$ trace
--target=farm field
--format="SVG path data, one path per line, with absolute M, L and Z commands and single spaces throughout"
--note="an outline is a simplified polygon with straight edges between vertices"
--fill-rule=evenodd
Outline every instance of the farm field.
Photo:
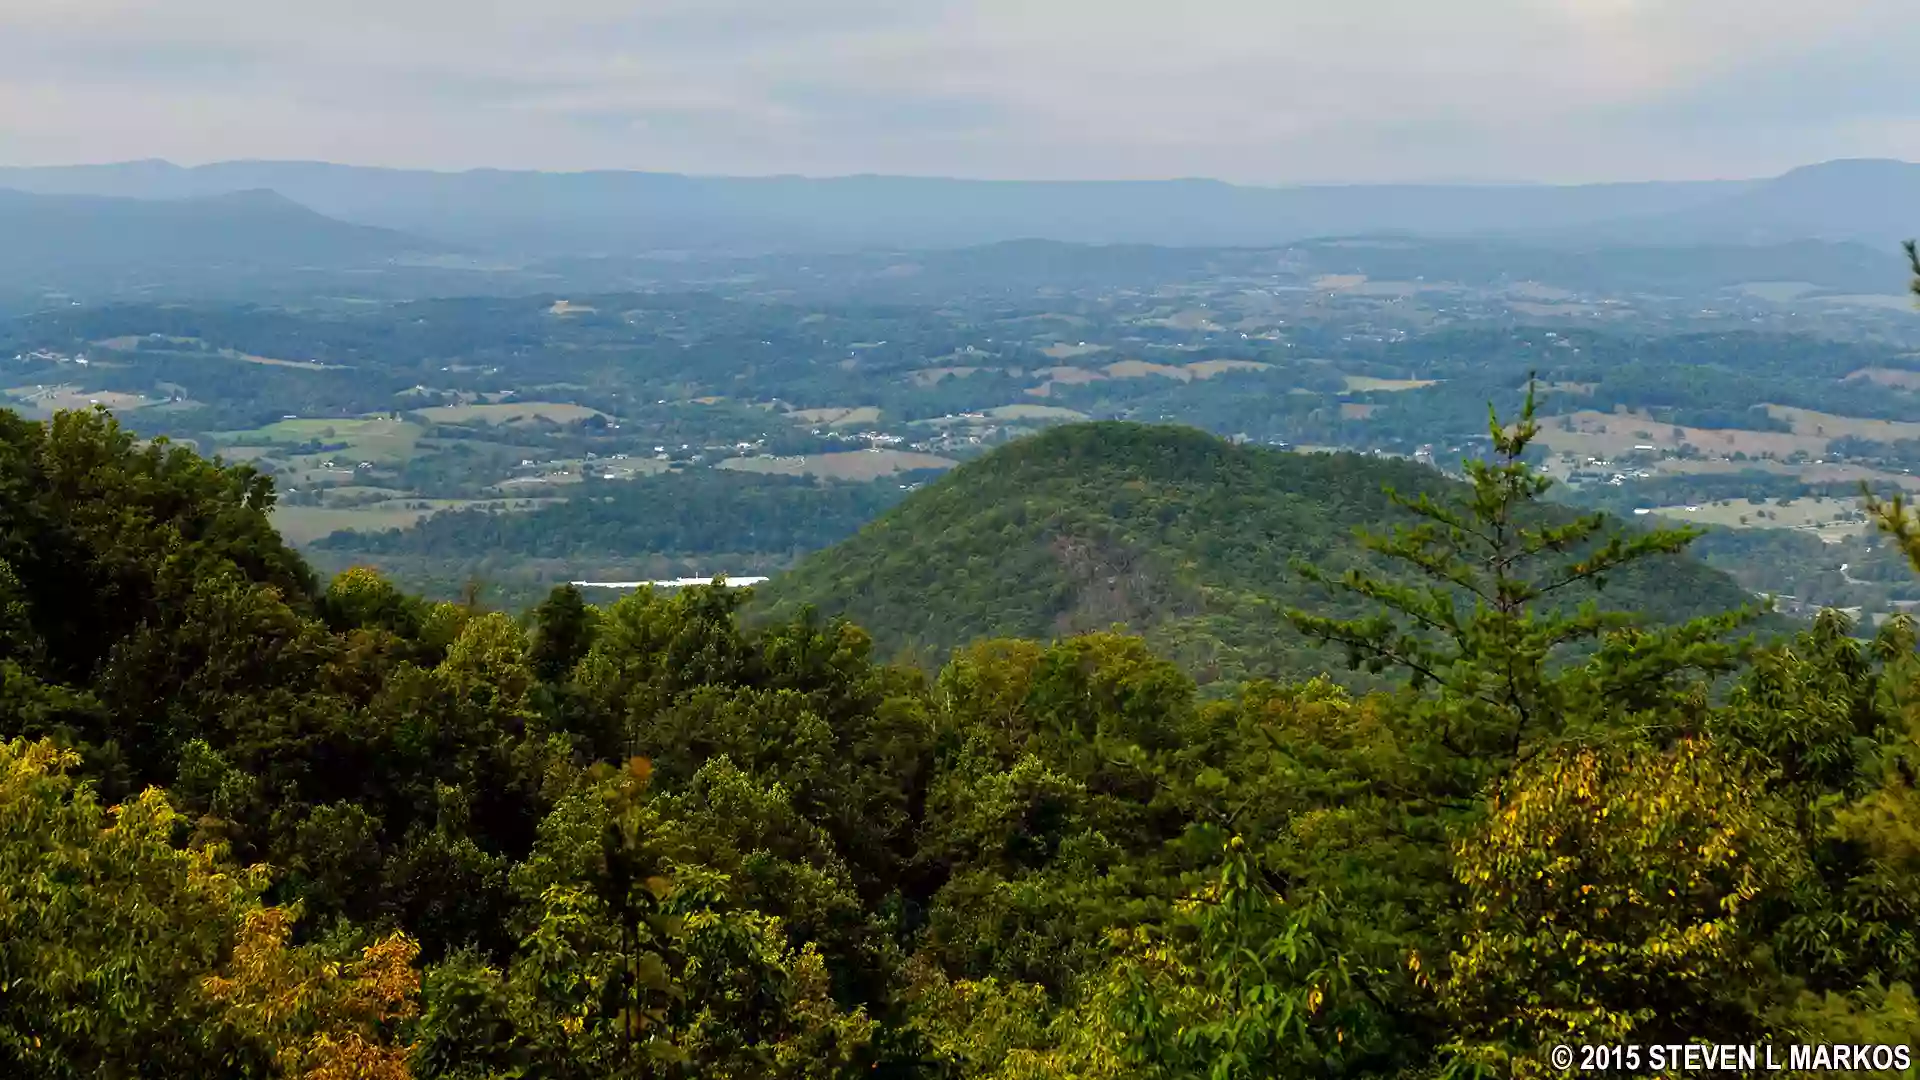
M 1054 406 L 1022 404 L 1009 404 L 987 410 L 986 415 L 995 419 L 1008 420 L 1086 420 L 1087 415 L 1076 410 Z
M 492 491 L 518 493 L 535 491 L 583 483 L 582 475 L 575 469 L 563 467 L 535 475 L 514 476 L 501 481 L 493 487 Z
M 1101 381 L 1109 376 L 1100 372 L 1089 369 L 1070 366 L 1056 366 L 1048 368 L 1037 369 L 1033 374 L 1045 380 L 1034 387 L 1029 388 L 1025 391 L 1028 395 L 1045 398 L 1051 395 L 1055 386 L 1079 385 Z
M 320 363 L 313 361 L 300 361 L 281 359 L 244 353 L 227 349 L 219 351 L 218 355 L 245 363 L 292 368 L 311 371 L 334 370 L 345 370 L 344 366 Z
M 1118 379 L 1141 378 L 1154 375 L 1185 381 L 1192 379 L 1193 373 L 1183 366 L 1160 364 L 1135 359 L 1119 361 L 1107 366 L 1105 370 L 1107 377 Z
M 607 418 L 606 414 L 591 408 L 574 404 L 532 401 L 484 404 L 477 403 L 431 407 L 414 410 L 421 417 L 434 423 L 482 423 L 490 425 L 518 423 L 541 419 L 563 424 L 576 422 L 592 417 Z
M 952 366 L 917 369 L 909 374 L 910 381 L 917 386 L 932 386 L 947 378 L 963 378 L 985 369 L 969 366 Z
M 410 492 L 400 489 L 367 484 L 357 484 L 330 488 L 326 493 L 330 505 L 343 507 L 356 502 L 369 503 L 414 498 Z
M 1553 451 L 1606 458 L 1632 452 L 1636 446 L 1646 445 L 1661 451 L 1676 451 L 1683 445 L 1691 445 L 1708 454 L 1743 453 L 1749 457 L 1771 456 L 1785 458 L 1799 451 L 1814 457 L 1825 453 L 1830 436 L 1731 429 L 1705 429 L 1664 424 L 1644 415 L 1604 413 L 1591 410 L 1582 411 L 1541 418 L 1539 442 Z
M 1067 365 L 1037 369 L 1033 374 L 1061 384 L 1085 384 L 1099 381 L 1109 376 L 1095 370 Z
M 95 346 L 117 352 L 136 352 L 143 341 L 161 341 L 184 350 L 200 350 L 207 354 L 246 363 L 311 370 L 341 370 L 342 366 L 309 361 L 289 360 L 253 354 L 230 348 L 211 348 L 206 341 L 197 337 L 128 334 L 94 341 Z
M 1229 371 L 1244 370 L 1269 370 L 1272 365 L 1256 361 L 1224 360 L 1198 361 L 1184 366 L 1196 379 L 1206 379 Z
M 1143 319 L 1143 325 L 1163 325 L 1174 329 L 1216 331 L 1222 329 L 1214 320 L 1214 312 L 1204 309 L 1189 309 L 1174 313 L 1163 319 Z
M 1099 370 L 1067 366 L 1039 369 L 1034 373 L 1047 379 L 1049 383 L 1028 392 L 1033 393 L 1043 392 L 1050 384 L 1074 384 L 1094 382 L 1104 379 L 1136 379 L 1156 376 L 1185 382 L 1207 379 L 1224 372 L 1236 370 L 1266 370 L 1271 364 L 1241 360 L 1214 360 L 1180 364 L 1155 363 L 1136 359 L 1128 359 L 1112 363 Z
M 789 414 L 799 421 L 836 427 L 869 424 L 877 424 L 881 418 L 880 408 L 869 407 L 830 407 L 795 410 Z
M 1031 373 L 1044 381 L 1024 391 L 1029 395 L 1044 398 L 1052 396 L 1055 387 L 1093 383 L 1108 379 L 1141 379 L 1155 376 L 1185 382 L 1208 379 L 1229 371 L 1245 370 L 1249 371 L 1270 369 L 1273 365 L 1257 361 L 1220 359 L 1181 364 L 1156 363 L 1135 359 L 1116 361 L 1099 369 L 1063 365 L 1037 369 Z
M 1053 359 L 1068 359 L 1095 354 L 1109 350 L 1110 346 L 1082 343 L 1074 344 L 1060 343 L 1049 345 L 1040 350 L 1045 355 Z
M 237 450 L 257 450 L 263 444 L 307 443 L 316 441 L 326 444 L 345 444 L 342 448 L 294 459 L 290 464 L 317 464 L 324 459 L 368 461 L 378 464 L 402 463 L 415 453 L 425 429 L 417 423 L 383 417 L 357 417 L 353 418 L 300 418 L 286 419 L 253 429 L 216 433 L 214 450 L 224 453 L 229 446 Z
M 1920 371 L 1891 368 L 1864 368 L 1849 373 L 1842 381 L 1866 381 L 1878 385 L 1907 390 L 1920 389 Z
M 1557 318 L 1587 315 L 1593 313 L 1591 308 L 1584 304 L 1568 302 L 1546 302 L 1522 300 L 1515 300 L 1510 304 L 1514 310 L 1523 314 L 1540 318 Z
M 1351 289 L 1365 283 L 1369 278 L 1364 274 L 1323 274 L 1314 278 L 1312 284 L 1317 289 L 1329 291 L 1335 291 Z
M 584 459 L 551 459 L 542 462 L 537 473 L 525 473 L 508 478 L 493 486 L 492 490 L 504 492 L 532 490 L 545 485 L 560 485 L 580 483 L 587 472 L 603 479 L 618 480 L 672 471 L 674 464 L 653 458 L 636 456 L 623 459 L 597 459 L 590 462 Z
M 1850 436 L 1880 441 L 1920 438 L 1920 422 L 1858 418 L 1777 405 L 1766 405 L 1769 414 L 1792 425 L 1795 434 L 1819 436 L 1829 439 Z
M 1632 452 L 1636 447 L 1649 446 L 1658 451 L 1672 452 L 1687 444 L 1705 454 L 1784 459 L 1802 453 L 1813 459 L 1827 454 L 1832 440 L 1848 436 L 1886 442 L 1920 438 L 1920 422 L 1860 418 L 1793 407 L 1766 405 L 1768 414 L 1791 425 L 1791 432 L 1676 426 L 1642 414 L 1582 410 L 1542 418 L 1539 442 L 1556 452 L 1609 458 Z M 1734 469 L 1759 466 L 1760 461 L 1734 462 Z
M 602 470 L 601 476 L 612 479 L 621 479 L 643 475 L 654 475 L 672 470 L 674 466 L 670 462 L 641 457 L 616 461 L 612 460 L 602 460 L 594 463 L 595 467 Z
M 1420 389 L 1438 384 L 1438 380 L 1418 379 L 1389 379 L 1347 374 L 1342 377 L 1348 392 L 1390 392 Z
M 30 417 L 48 417 L 61 410 L 88 409 L 95 405 L 104 406 L 116 412 L 128 412 L 157 404 L 154 400 L 135 394 L 99 390 L 87 391 L 72 385 L 39 385 L 10 388 L 4 392 L 10 404 L 20 408 Z
M 1745 499 L 1722 500 L 1689 506 L 1667 506 L 1652 508 L 1652 514 L 1695 525 L 1731 528 L 1773 528 L 1806 529 L 1820 534 L 1823 538 L 1865 534 L 1869 527 L 1860 499 L 1807 497 L 1784 500 Z
M 1898 487 L 1908 490 L 1920 490 L 1920 477 L 1913 474 L 1887 471 L 1849 463 L 1793 464 L 1774 461 L 1746 461 L 1667 459 L 1659 463 L 1658 470 L 1664 474 L 1724 475 L 1752 471 L 1793 477 L 1810 484 L 1842 484 L 1855 485 L 1864 482 L 1878 489 Z
M 275 527 L 292 542 L 305 545 L 340 530 L 380 531 L 393 528 L 404 528 L 437 511 L 503 503 L 506 510 L 530 509 L 550 500 L 528 498 L 483 500 L 473 499 L 450 499 L 428 500 L 407 498 L 352 507 L 276 506 L 271 513 Z
M 918 452 L 876 449 L 871 450 L 784 457 L 733 458 L 719 462 L 716 467 L 745 472 L 785 475 L 810 475 L 835 479 L 865 481 L 914 470 L 950 468 L 959 463 L 953 459 Z

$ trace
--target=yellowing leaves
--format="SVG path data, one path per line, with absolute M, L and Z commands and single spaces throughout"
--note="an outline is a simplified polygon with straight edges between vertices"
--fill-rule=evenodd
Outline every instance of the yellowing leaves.
M 47 1037 L 32 1044 L 31 1069 L 53 1061 L 87 1075 L 132 1075 L 134 1062 L 175 1075 L 215 1075 L 216 1061 L 264 1049 L 291 1075 L 311 1080 L 402 1080 L 407 1050 L 388 1041 L 389 1023 L 411 1016 L 418 983 L 412 941 L 398 936 L 379 941 L 344 963 L 288 944 L 296 912 L 260 906 L 264 870 L 234 868 L 217 844 L 181 851 L 171 841 L 181 817 L 156 788 L 108 811 L 62 773 L 76 760 L 50 743 L 0 743 L 0 945 L 18 968 L 34 972 L 25 994 L 10 994 L 8 1021 Z
M 202 985 L 207 998 L 223 1007 L 225 1020 L 271 1048 L 285 1073 L 308 1080 L 406 1080 L 411 1046 L 388 1043 L 386 1033 L 394 1023 L 416 1015 L 420 976 L 413 966 L 419 947 L 403 934 L 392 934 L 363 949 L 358 958 L 344 964 L 320 957 L 311 946 L 292 948 L 287 945 L 297 913 L 286 908 L 264 908 L 247 913 L 226 974 L 209 976 Z
M 1469 1028 L 1528 1046 L 1571 1033 L 1590 1040 L 1626 1039 L 1644 1019 L 1638 1011 L 1654 987 L 1672 987 L 1671 1000 L 1689 1000 L 1685 985 L 1704 978 L 1740 983 L 1751 956 L 1735 945 L 1738 908 L 1765 883 L 1783 884 L 1800 871 L 1799 850 L 1752 778 L 1703 740 L 1684 740 L 1668 749 L 1569 749 L 1547 754 L 1509 779 L 1480 829 L 1456 843 L 1456 878 L 1468 888 L 1473 925 L 1440 992 Z M 1530 998 L 1539 1002 L 1535 1020 L 1519 1021 L 1511 1002 Z

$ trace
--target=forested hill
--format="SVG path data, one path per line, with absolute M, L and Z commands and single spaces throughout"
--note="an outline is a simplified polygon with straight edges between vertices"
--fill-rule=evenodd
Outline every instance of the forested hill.
M 868 627 L 882 646 L 920 651 L 937 660 L 953 647 L 984 636 L 1052 637 L 1125 624 L 1203 680 L 1235 681 L 1249 676 L 1302 677 L 1344 666 L 1287 629 L 1282 613 L 1288 607 L 1338 611 L 1336 599 L 1296 572 L 1299 559 L 1340 571 L 1374 566 L 1353 532 L 1411 520 L 1385 493 L 1390 488 L 1406 496 L 1459 494 L 1464 486 L 1417 462 L 1348 454 L 1299 454 L 1231 443 L 1192 428 L 1104 422 L 1059 427 L 978 458 L 911 496 L 847 541 L 811 556 L 760 590 L 759 607 L 782 617 L 808 604 Z M 1665 622 L 1735 608 L 1751 600 L 1729 577 L 1689 559 L 1668 556 L 1620 574 L 1599 595 L 1604 605 Z

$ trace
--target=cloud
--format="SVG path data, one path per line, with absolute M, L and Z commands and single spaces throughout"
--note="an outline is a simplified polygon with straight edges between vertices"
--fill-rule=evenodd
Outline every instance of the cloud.
M 1252 182 L 1413 179 L 1458 174 L 1563 180 L 1676 175 L 1756 175 L 1827 155 L 1920 154 L 1902 57 L 1920 37 L 1908 0 L 1092 0 L 472 0 L 168 0 L 13 0 L 0 7 L 0 157 L 23 163 L 162 157 L 185 161 L 291 156 L 430 167 L 640 168 L 702 172 L 892 172 L 1010 177 L 1211 175 Z

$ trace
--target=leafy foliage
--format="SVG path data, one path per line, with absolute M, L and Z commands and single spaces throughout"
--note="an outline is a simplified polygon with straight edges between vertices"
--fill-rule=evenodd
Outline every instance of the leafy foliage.
M 743 621 L 746 593 L 715 587 L 639 592 L 603 609 L 558 589 L 525 618 L 410 596 L 363 568 L 320 586 L 266 523 L 272 488 L 248 470 L 133 441 L 99 414 L 0 423 L 0 1064 L 8 1076 L 558 1077 L 995 1078 L 1540 1075 L 1557 1040 L 1913 1041 L 1920 960 L 1920 656 L 1904 619 L 1863 641 L 1835 614 L 1791 640 L 1748 647 L 1727 641 L 1745 613 L 1695 614 L 1721 581 L 1680 560 L 1685 534 L 1609 532 L 1609 521 L 1542 507 L 1544 484 L 1522 461 L 1532 422 L 1526 410 L 1490 428 L 1497 457 L 1454 485 L 1409 467 L 1250 452 L 1193 434 L 1126 427 L 1065 429 L 980 460 L 874 527 L 844 564 L 879 613 L 907 618 L 902 581 L 971 583 L 920 602 L 964 633 L 1017 625 L 1058 584 L 1075 542 L 1139 554 L 1126 602 L 1146 601 L 1151 640 L 1110 631 L 964 643 L 935 672 L 877 662 L 868 632 L 784 597 Z M 1290 622 L 1380 667 L 1368 688 L 1217 676 L 1203 694 L 1189 656 L 1154 648 L 1226 611 L 1274 613 L 1284 595 L 1213 606 L 1293 554 L 1347 598 Z M 1898 501 L 1876 508 L 1894 541 L 1920 557 L 1920 527 Z M 1297 638 L 1264 644 L 1275 671 L 1325 667 Z M 1397 513 L 1412 526 L 1349 545 L 1339 528 Z M 1605 577 L 1612 608 L 1559 600 Z M 1696 595 L 1636 612 L 1655 587 Z M 1364 490 L 1385 477 L 1406 480 L 1404 499 Z M 984 485 L 1003 497 L 974 515 L 965 502 Z

